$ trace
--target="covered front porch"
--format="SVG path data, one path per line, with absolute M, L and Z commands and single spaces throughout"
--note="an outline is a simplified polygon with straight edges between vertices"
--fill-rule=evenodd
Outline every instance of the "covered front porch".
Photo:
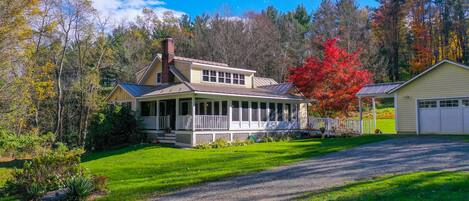
M 288 100 L 272 100 L 241 97 L 237 98 L 231 97 L 193 95 L 192 97 L 169 97 L 154 99 L 139 100 L 139 104 L 138 113 L 143 121 L 143 128 L 146 130 L 163 131 L 167 132 L 176 131 L 212 131 L 235 130 L 260 130 L 299 129 L 300 124 L 298 114 L 299 104 L 300 102 Z

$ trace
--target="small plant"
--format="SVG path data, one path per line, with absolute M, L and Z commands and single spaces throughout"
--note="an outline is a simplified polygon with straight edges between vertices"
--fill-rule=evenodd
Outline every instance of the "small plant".
M 106 185 L 107 187 L 107 179 L 109 179 L 105 176 L 94 176 L 93 179 L 93 184 L 95 191 L 102 192 L 106 192 L 107 190 Z
M 225 140 L 221 138 L 216 139 L 212 144 L 211 142 L 211 147 L 214 148 L 222 148 L 230 146 L 230 144 Z
M 94 189 L 92 180 L 83 176 L 76 176 L 68 179 L 65 186 L 67 189 L 67 194 L 68 200 L 75 201 L 79 201 L 86 200 L 87 197 L 92 193 Z
M 273 137 L 265 136 L 261 138 L 261 141 L 264 142 L 274 142 L 275 141 Z
M 199 144 L 194 147 L 196 149 L 211 149 L 212 148 L 210 144 L 209 143 L 205 143 L 203 144 Z

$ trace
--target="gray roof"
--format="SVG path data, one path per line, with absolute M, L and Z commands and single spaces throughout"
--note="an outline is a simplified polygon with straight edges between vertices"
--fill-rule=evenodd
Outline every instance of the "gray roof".
M 289 91 L 293 86 L 293 84 L 291 83 L 279 83 L 281 84 L 276 84 L 263 86 L 259 87 L 261 88 L 269 90 L 277 94 L 285 94 L 289 92 Z
M 269 88 L 254 88 L 232 87 L 221 86 L 212 84 L 192 83 L 183 82 L 181 83 L 162 84 L 157 86 L 140 85 L 124 83 L 118 84 L 121 86 L 135 97 L 147 97 L 172 94 L 192 92 L 199 92 L 216 93 L 232 95 L 262 96 L 263 97 L 285 98 L 296 99 L 301 99 L 304 97 L 288 93 L 285 87 L 292 84 L 278 84 L 277 87 Z
M 194 83 L 190 83 L 190 87 L 191 85 L 195 91 L 201 92 L 218 93 L 229 94 L 238 95 L 259 96 L 272 97 L 283 98 L 302 99 L 303 97 L 287 93 L 284 93 L 280 91 L 275 91 L 270 89 L 264 88 L 254 88 L 232 87 L 226 87 L 217 85 L 203 84 Z
M 395 82 L 393 83 L 387 83 L 371 84 L 364 86 L 356 95 L 360 97 L 383 96 L 387 96 L 390 94 L 387 94 L 388 92 L 402 84 L 402 82 Z
M 256 77 L 255 75 L 254 80 L 254 85 L 255 87 L 259 87 L 263 86 L 270 85 L 278 84 L 275 80 L 271 78 L 261 77 Z

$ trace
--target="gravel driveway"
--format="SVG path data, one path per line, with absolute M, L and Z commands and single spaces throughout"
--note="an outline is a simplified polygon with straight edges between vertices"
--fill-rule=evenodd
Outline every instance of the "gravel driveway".
M 318 158 L 305 161 L 295 164 L 244 176 L 232 178 L 224 181 L 210 182 L 183 189 L 162 197 L 154 198 L 154 200 L 220 200 L 224 201 L 233 200 L 288 200 L 302 195 L 308 192 L 340 185 L 354 180 L 368 178 L 385 174 L 421 171 L 448 170 L 469 170 L 469 143 L 456 140 L 450 140 L 443 137 L 421 137 L 399 138 L 365 145 L 355 148 L 326 155 Z

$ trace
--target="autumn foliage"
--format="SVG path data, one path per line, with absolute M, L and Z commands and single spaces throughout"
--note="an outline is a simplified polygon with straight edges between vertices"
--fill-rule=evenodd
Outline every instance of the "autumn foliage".
M 307 98 L 311 98 L 317 100 L 313 107 L 313 111 L 323 116 L 347 116 L 350 110 L 356 106 L 357 102 L 356 93 L 365 85 L 371 82 L 372 75 L 369 71 L 360 69 L 361 63 L 358 57 L 358 52 L 350 53 L 337 46 L 337 39 L 328 39 L 323 45 L 324 48 L 322 57 L 310 57 L 306 59 L 303 65 L 295 68 L 291 68 L 289 78 Z

